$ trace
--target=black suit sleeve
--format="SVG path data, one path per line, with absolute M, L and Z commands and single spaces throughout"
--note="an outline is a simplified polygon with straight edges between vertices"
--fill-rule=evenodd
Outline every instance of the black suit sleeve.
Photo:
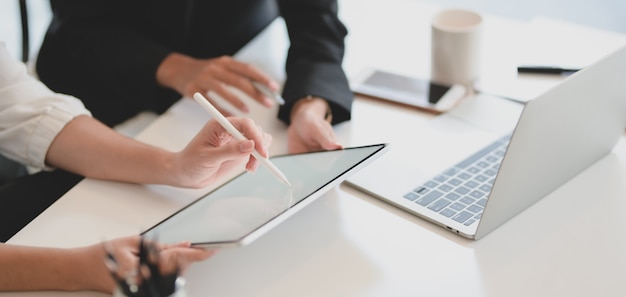
M 347 30 L 338 17 L 338 8 L 336 0 L 303 0 L 297 1 L 279 0 L 280 12 L 286 23 L 290 40 L 290 46 L 286 63 L 287 79 L 282 93 L 287 103 L 279 109 L 279 118 L 289 125 L 289 115 L 292 107 L 296 100 L 312 95 L 326 99 L 330 104 L 333 115 L 333 124 L 349 120 L 353 97 L 342 64 L 345 48 L 344 40 L 347 34 Z
M 159 65 L 172 50 L 152 40 L 150 36 L 142 32 L 138 32 L 130 23 L 136 18 L 130 14 L 138 12 L 135 8 L 118 0 L 51 0 L 54 17 L 41 48 L 37 63 L 37 71 L 42 81 L 52 89 L 58 92 L 68 93 L 81 98 L 96 117 L 110 125 L 116 124 L 142 110 L 154 110 L 161 113 L 172 102 L 161 104 L 155 101 L 159 90 L 163 89 L 156 81 L 156 71 Z

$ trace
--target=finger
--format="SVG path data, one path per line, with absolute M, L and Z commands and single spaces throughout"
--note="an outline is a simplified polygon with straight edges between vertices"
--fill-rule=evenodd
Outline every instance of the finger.
M 313 140 L 318 147 L 324 150 L 329 150 L 340 149 L 342 146 L 336 141 L 336 137 L 333 129 L 331 125 L 324 120 L 320 119 L 316 121 L 316 125 L 313 125 L 314 129 L 313 134 Z
M 255 148 L 255 144 L 253 140 L 243 140 L 241 141 L 232 141 L 225 145 L 215 148 L 211 155 L 216 159 L 219 160 L 225 161 L 237 159 L 251 154 Z
M 162 252 L 159 264 L 160 271 L 166 273 L 170 273 L 177 270 L 180 271 L 184 271 L 191 263 L 205 260 L 216 253 L 216 250 L 212 250 L 197 248 L 172 248 L 174 249 L 169 249 Z
M 207 93 L 208 96 L 221 107 L 224 107 L 226 102 L 233 107 L 245 113 L 249 113 L 249 109 L 247 106 L 242 100 L 229 90 L 226 86 L 229 82 L 214 82 Z M 215 93 L 216 95 L 210 96 Z
M 263 157 L 268 157 L 268 154 L 266 142 L 266 135 L 260 129 L 251 119 L 247 118 L 229 118 L 229 121 L 247 138 L 255 142 L 255 148 L 259 154 Z
M 247 171 L 252 173 L 256 171 L 260 165 L 260 162 L 253 157 L 251 155 L 251 157 L 246 165 L 246 169 Z M 261 130 L 259 125 L 258 130 L 259 128 L 259 133 L 262 133 L 263 135 L 264 142 L 264 146 L 266 149 L 270 146 L 272 142 L 272 138 L 271 134 L 265 133 Z
M 279 88 L 278 83 L 273 80 L 258 69 L 252 65 L 232 60 L 227 66 L 232 72 L 237 74 L 237 77 L 232 77 L 228 80 L 229 84 L 237 88 L 265 106 L 269 107 L 273 106 L 275 102 L 253 84 L 254 81 L 265 86 L 273 92 L 278 92 Z
M 273 141 L 273 138 L 271 134 L 263 132 L 264 138 L 264 143 L 266 148 L 269 148 L 271 145 Z
M 322 133 L 319 139 L 318 138 L 318 142 L 321 148 L 325 150 L 330 150 L 341 149 L 342 145 L 337 142 L 334 136 L 334 132 L 333 134 L 332 131 L 329 133 Z
M 191 247 L 192 248 L 177 248 L 173 251 L 177 253 L 177 256 L 187 261 L 191 261 L 192 262 L 204 260 L 213 255 L 217 252 L 216 250 L 199 248 L 195 248 Z
M 191 242 L 189 241 L 182 241 L 182 242 L 167 244 L 157 243 L 157 247 L 161 250 L 179 247 L 182 248 L 191 247 Z
M 278 84 L 253 65 L 246 63 L 240 62 L 233 59 L 224 64 L 231 71 L 236 73 L 250 80 L 256 81 L 261 83 L 267 85 L 274 90 L 278 90 Z
M 258 160 L 251 156 L 248 161 L 246 165 L 246 171 L 253 173 L 258 169 L 259 164 L 260 164 Z
M 267 107 L 270 107 L 274 105 L 274 100 L 261 90 L 260 87 L 255 86 L 256 81 L 253 80 L 241 75 L 238 75 L 231 78 L 228 82 L 229 84 L 259 103 Z M 266 89 L 270 87 L 265 86 Z
M 242 101 L 227 88 L 236 80 L 239 75 L 233 73 L 227 65 L 232 59 L 226 56 L 218 58 L 210 59 L 199 74 L 195 78 L 193 82 L 194 87 L 192 89 L 205 94 L 209 91 L 212 91 L 220 95 L 222 100 L 218 106 L 223 105 L 223 102 L 228 102 L 235 108 L 241 111 L 248 112 L 248 109 L 243 101 Z M 222 108 L 221 112 L 226 108 Z M 232 114 L 232 111 L 227 113 Z
M 169 244 L 158 244 L 159 251 L 170 250 L 185 251 L 183 250 L 188 249 L 195 253 L 210 255 L 215 254 L 216 250 L 197 247 L 192 246 L 191 242 L 189 241 L 181 241 L 181 242 Z
M 256 128 L 259 135 L 262 135 L 263 141 L 262 143 L 266 150 L 268 150 L 271 145 L 273 139 L 271 134 L 267 133 L 264 132 L 260 125 L 256 125 Z

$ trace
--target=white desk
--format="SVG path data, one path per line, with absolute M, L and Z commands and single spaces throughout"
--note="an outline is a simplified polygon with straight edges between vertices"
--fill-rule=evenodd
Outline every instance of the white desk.
M 478 242 L 463 239 L 344 185 L 337 187 L 249 246 L 224 250 L 208 260 L 191 267 L 187 274 L 189 296 L 545 296 L 626 296 L 626 289 L 622 284 L 626 271 L 626 188 L 626 135 L 611 154 L 521 214 Z M 109 238 L 136 233 L 152 225 L 208 190 L 191 190 L 152 185 L 144 186 L 85 179 L 9 241 L 9 243 L 64 247 L 80 246 Z M 404 73 L 428 74 L 428 20 L 435 7 L 404 0 L 382 1 L 343 0 L 340 7 L 344 20 L 350 29 L 346 67 L 350 76 L 356 75 L 363 67 L 372 66 Z M 346 146 L 377 142 L 406 142 L 405 136 L 390 133 L 382 128 L 389 120 L 389 125 L 418 126 L 431 119 L 430 115 L 358 97 L 353 106 L 353 121 L 337 126 L 338 136 Z M 209 117 L 189 100 L 181 100 L 139 135 L 139 139 L 170 149 L 180 149 Z M 255 49 L 264 48 L 266 53 L 285 53 L 284 30 L 278 25 L 238 56 L 253 61 L 280 80 L 281 59 L 254 59 Z M 488 16 L 485 39 L 487 52 L 498 52 L 498 48 L 510 46 L 510 33 L 523 27 L 522 23 Z M 274 118 L 275 111 L 256 110 L 254 119 L 275 136 L 271 154 L 285 153 L 285 127 Z M 23 293 L 5 293 L 0 296 L 105 296 L 94 292 L 27 292 Z M 495 68 L 513 64 L 505 54 L 489 61 Z

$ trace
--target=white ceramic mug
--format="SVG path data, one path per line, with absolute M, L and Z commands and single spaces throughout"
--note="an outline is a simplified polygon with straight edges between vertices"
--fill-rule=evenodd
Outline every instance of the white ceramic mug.
M 477 79 L 480 71 L 482 40 L 482 17 L 478 14 L 471 11 L 460 9 L 450 9 L 439 12 L 435 15 L 432 21 L 431 32 L 431 79 L 435 82 L 451 85 L 456 84 L 460 84 L 472 89 L 474 81 Z

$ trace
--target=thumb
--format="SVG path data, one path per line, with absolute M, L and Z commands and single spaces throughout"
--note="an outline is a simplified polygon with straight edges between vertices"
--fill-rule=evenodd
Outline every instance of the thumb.
M 317 141 L 320 147 L 325 150 L 330 150 L 341 149 L 342 145 L 337 142 L 333 131 L 331 127 L 330 129 L 325 129 L 321 130 L 319 134 L 317 136 Z
M 321 142 L 321 147 L 325 150 L 332 150 L 341 149 L 342 147 L 342 145 L 337 142 L 333 139 L 330 139 L 326 138 L 328 139 L 323 139 Z

